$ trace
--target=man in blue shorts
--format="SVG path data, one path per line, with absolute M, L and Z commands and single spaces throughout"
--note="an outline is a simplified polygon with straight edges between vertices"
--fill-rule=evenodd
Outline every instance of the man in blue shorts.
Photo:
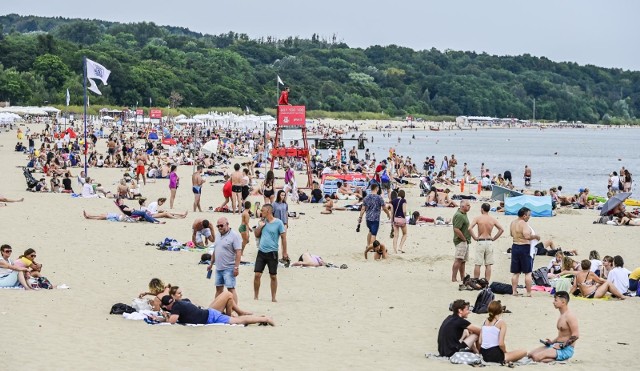
M 358 220 L 359 225 L 361 223 L 363 214 L 366 212 L 366 224 L 369 231 L 367 238 L 367 246 L 371 245 L 376 238 L 379 229 L 380 221 L 380 216 L 381 210 L 385 212 L 390 221 L 391 219 L 391 214 L 385 204 L 384 199 L 377 193 L 379 185 L 373 182 L 370 186 L 370 191 L 363 200 Z
M 242 243 L 240 234 L 230 228 L 229 223 L 226 217 L 220 217 L 217 222 L 216 227 L 219 233 L 216 239 L 213 256 L 207 270 L 211 271 L 215 262 L 215 272 L 216 298 L 222 293 L 225 287 L 233 296 L 235 303 L 239 302 L 236 290 L 236 277 L 238 276 L 242 253 Z
M 518 218 L 511 223 L 510 228 L 510 233 L 513 239 L 513 244 L 511 248 L 511 260 L 512 286 L 512 295 L 518 296 L 517 288 L 520 274 L 525 273 L 525 286 L 528 298 L 531 296 L 532 277 L 533 259 L 531 253 L 531 240 L 541 240 L 539 235 L 534 234 L 532 229 L 527 223 L 531 215 L 531 211 L 526 207 L 522 207 L 518 212 Z
M 211 304 L 209 308 L 202 309 L 188 301 L 177 300 L 168 294 L 161 299 L 162 307 L 170 313 L 162 312 L 162 317 L 152 317 L 152 319 L 162 322 L 186 324 L 243 324 L 245 325 L 258 323 L 262 324 L 275 325 L 274 321 L 270 318 L 265 316 L 259 316 L 248 314 L 243 314 L 233 317 L 224 314 L 216 309 L 211 308 L 215 302 Z
M 565 361 L 571 358 L 574 353 L 574 344 L 579 338 L 578 318 L 569 310 L 568 305 L 570 298 L 569 294 L 565 291 L 555 292 L 553 306 L 560 311 L 560 316 L 557 322 L 558 336 L 552 340 L 548 339 L 544 340 L 539 340 L 545 345 L 529 352 L 528 357 L 537 362 Z

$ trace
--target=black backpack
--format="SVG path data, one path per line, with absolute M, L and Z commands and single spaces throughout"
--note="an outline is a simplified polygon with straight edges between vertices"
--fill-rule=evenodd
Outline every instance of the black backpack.
M 481 290 L 478 295 L 472 312 L 478 314 L 487 313 L 489 304 L 495 299 L 495 295 L 490 288 L 486 288 Z
M 550 282 L 548 278 L 548 268 L 546 267 L 541 267 L 533 272 L 532 274 L 533 280 L 536 285 L 549 287 L 551 286 Z
M 513 290 L 511 285 L 509 284 L 497 282 L 493 282 L 492 284 L 491 282 L 490 288 L 494 294 L 506 294 L 510 295 L 513 294 Z
M 120 315 L 124 313 L 132 313 L 136 312 L 136 309 L 128 305 L 122 303 L 118 303 L 113 305 L 111 309 L 110 314 Z

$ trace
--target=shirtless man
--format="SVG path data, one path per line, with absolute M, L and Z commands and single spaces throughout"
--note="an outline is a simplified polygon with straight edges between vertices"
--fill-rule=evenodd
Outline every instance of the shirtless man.
M 532 240 L 541 240 L 540 236 L 533 234 L 533 231 L 527 223 L 530 218 L 531 212 L 528 208 L 522 207 L 518 212 L 518 218 L 511 223 L 510 228 L 510 234 L 513 239 L 511 251 L 512 256 L 511 258 L 512 288 L 513 295 L 518 297 L 517 288 L 520 274 L 525 273 L 525 284 L 527 296 L 531 297 L 532 273 L 533 261 L 530 252 L 530 245 Z
M 374 252 L 374 260 L 376 260 L 387 259 L 388 255 L 387 250 L 384 244 L 381 244 L 378 240 L 374 240 L 372 244 L 368 245 L 364 253 L 365 259 L 368 259 L 368 253 L 370 252 Z
M 528 165 L 525 165 L 524 174 L 524 178 L 525 186 L 529 187 L 531 184 L 531 177 L 532 175 L 531 168 L 528 167 Z
M 194 212 L 198 211 L 202 212 L 200 203 L 202 190 L 202 186 L 206 181 L 202 178 L 203 166 L 198 164 L 196 171 L 192 176 L 192 191 L 194 195 L 194 199 L 193 210 Z
M 192 226 L 192 242 L 198 247 L 206 247 L 208 244 L 208 242 L 215 243 L 215 235 L 212 233 L 210 223 L 207 219 L 196 219 Z
M 141 150 L 139 150 L 137 155 L 136 158 L 137 167 L 136 168 L 136 181 L 139 182 L 139 178 L 141 174 L 143 179 L 143 184 L 146 185 L 146 171 L 145 166 L 149 159 L 148 158 L 147 154 Z
M 232 203 L 232 213 L 236 214 L 236 209 L 240 214 L 240 208 L 242 204 L 242 190 L 244 173 L 240 169 L 240 164 L 235 163 L 234 167 L 234 171 L 231 176 L 232 190 L 232 195 L 231 199 Z
M 529 353 L 528 357 L 537 362 L 565 361 L 571 358 L 574 353 L 574 343 L 578 340 L 579 336 L 578 321 L 576 316 L 569 310 L 568 305 L 570 299 L 569 294 L 565 291 L 559 291 L 554 294 L 554 299 L 553 306 L 560 311 L 560 316 L 557 322 L 558 335 L 554 340 L 547 339 L 543 342 L 545 345 L 534 350 Z
M 473 239 L 478 242 L 476 249 L 474 273 L 474 278 L 478 279 L 480 276 L 481 265 L 485 265 L 485 279 L 490 282 L 492 267 L 494 263 L 492 241 L 496 240 L 503 234 L 504 230 L 497 220 L 488 214 L 491 206 L 487 203 L 483 203 L 481 207 L 481 215 L 473 219 L 469 227 L 469 231 Z M 497 230 L 496 236 L 491 236 L 494 226 Z M 473 228 L 477 226 L 477 236 Z

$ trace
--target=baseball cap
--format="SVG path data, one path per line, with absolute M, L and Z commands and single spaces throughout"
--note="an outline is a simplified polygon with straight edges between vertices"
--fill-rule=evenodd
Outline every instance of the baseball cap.
M 171 304 L 175 301 L 174 300 L 171 295 L 166 295 L 162 297 L 161 302 L 163 306 L 166 306 Z

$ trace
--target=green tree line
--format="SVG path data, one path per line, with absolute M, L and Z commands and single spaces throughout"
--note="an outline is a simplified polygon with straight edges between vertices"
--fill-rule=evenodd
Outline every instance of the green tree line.
M 518 56 L 495 56 L 483 53 L 431 49 L 418 51 L 394 45 L 351 49 L 347 44 L 322 38 L 315 34 L 308 39 L 292 37 L 283 40 L 270 37 L 251 39 L 245 34 L 230 32 L 218 35 L 201 34 L 181 27 L 160 26 L 147 22 L 126 24 L 106 21 L 11 15 L 0 16 L 0 101 L 9 101 L 14 105 L 64 104 L 67 87 L 71 91 L 72 104 L 82 105 L 82 57 L 86 56 L 110 69 L 112 73 L 107 86 L 99 86 L 104 95 L 91 98 L 92 105 L 148 106 L 150 97 L 154 107 L 247 107 L 259 113 L 274 107 L 277 98 L 276 74 L 292 87 L 291 101 L 313 110 L 332 112 L 367 112 L 391 116 L 416 115 L 465 115 L 530 118 L 535 98 L 537 119 L 581 121 L 591 123 L 634 123 L 640 112 L 640 72 L 553 61 L 526 54 Z

